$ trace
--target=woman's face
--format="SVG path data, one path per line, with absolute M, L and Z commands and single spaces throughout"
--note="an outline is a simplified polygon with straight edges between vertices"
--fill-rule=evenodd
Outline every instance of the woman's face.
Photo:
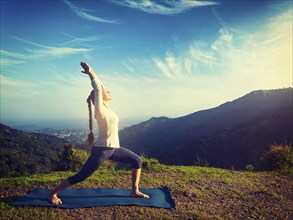
M 109 91 L 105 89 L 103 89 L 103 99 L 104 101 L 108 101 L 112 99 L 112 98 Z

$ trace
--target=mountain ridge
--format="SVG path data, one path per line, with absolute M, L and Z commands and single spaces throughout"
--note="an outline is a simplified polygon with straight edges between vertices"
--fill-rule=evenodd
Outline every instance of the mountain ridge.
M 234 166 L 241 169 L 251 163 L 256 165 L 257 161 L 266 150 L 275 142 L 286 142 L 292 144 L 292 107 L 292 88 L 284 88 L 286 89 L 264 90 L 259 90 L 253 91 L 239 98 L 210 109 L 203 110 L 173 119 L 164 117 L 152 118 L 149 120 L 124 129 L 120 131 L 120 135 L 121 145 L 128 147 L 138 153 L 142 153 L 149 157 L 155 157 L 164 163 L 176 165 L 192 165 L 200 160 L 206 161 L 211 165 L 226 168 L 230 166 Z M 245 161 L 236 157 L 239 161 L 233 160 L 233 156 L 237 154 L 234 148 L 237 148 L 241 154 L 247 155 Z M 216 150 L 226 152 L 227 158 L 223 159 L 216 158 Z M 257 136 L 258 129 L 262 130 L 267 137 L 263 140 L 259 141 Z M 186 156 L 190 156 L 191 153 L 194 159 L 186 161 Z M 245 149 L 256 152 L 253 154 L 245 152 Z M 244 134 L 250 142 L 248 147 Z M 257 149 L 252 149 L 254 144 Z M 186 153 L 181 153 L 184 148 Z M 238 144 L 239 147 L 231 147 Z M 185 149 L 189 145 L 189 151 Z
M 124 146 L 139 154 L 143 154 L 148 157 L 157 158 L 162 163 L 174 165 L 207 165 L 224 168 L 234 167 L 238 169 L 242 169 L 249 164 L 257 165 L 257 162 L 263 154 L 273 144 L 292 143 L 293 124 L 292 119 L 292 88 L 283 89 L 263 91 L 263 90 L 254 91 L 233 101 L 222 104 L 217 107 L 192 113 L 188 115 L 176 118 L 160 117 L 153 117 L 148 120 L 121 130 L 120 135 L 121 146 Z M 17 176 L 30 173 L 51 172 L 60 158 L 61 148 L 67 141 L 50 135 L 21 131 L 11 128 L 0 123 L 0 165 L 1 169 L 0 176 Z

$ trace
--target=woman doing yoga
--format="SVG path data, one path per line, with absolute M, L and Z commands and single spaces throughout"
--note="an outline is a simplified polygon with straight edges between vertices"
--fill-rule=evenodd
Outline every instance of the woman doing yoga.
M 108 106 L 108 102 L 112 99 L 110 93 L 106 90 L 104 86 L 92 69 L 87 63 L 81 62 L 81 65 L 83 69 L 82 73 L 87 74 L 90 78 L 93 90 L 87 100 L 89 108 L 90 119 L 89 121 L 90 133 L 88 136 L 88 144 L 92 147 L 90 156 L 79 172 L 72 176 L 64 180 L 50 192 L 48 199 L 54 204 L 62 204 L 62 201 L 57 196 L 62 190 L 76 183 L 83 181 L 99 168 L 100 165 L 107 159 L 119 162 L 132 164 L 133 167 L 132 172 L 132 190 L 130 196 L 133 197 L 150 198 L 148 195 L 144 194 L 139 191 L 139 184 L 141 172 L 142 161 L 140 157 L 126 148 L 120 147 L 118 133 L 118 117 Z M 92 132 L 92 120 L 91 101 L 94 105 L 95 109 L 95 113 L 94 115 L 97 121 L 99 129 L 99 135 L 98 140 L 94 143 L 94 136 Z

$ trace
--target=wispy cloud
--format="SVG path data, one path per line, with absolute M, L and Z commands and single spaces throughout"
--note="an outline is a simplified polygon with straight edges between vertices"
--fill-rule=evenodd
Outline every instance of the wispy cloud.
M 218 37 L 211 45 L 212 50 L 219 52 L 221 52 L 225 49 L 231 49 L 231 47 L 233 43 L 233 34 L 230 33 L 228 29 L 222 28 L 220 28 L 219 31 L 219 35 Z
M 112 20 L 99 17 L 90 14 L 86 11 L 90 11 L 87 9 L 85 9 L 78 7 L 75 5 L 66 0 L 63 0 L 76 15 L 84 19 L 96 22 L 108 23 L 117 24 L 122 23 L 116 20 Z
M 229 25 L 225 22 L 224 21 L 217 13 L 214 7 L 212 5 L 211 9 L 212 7 L 212 11 L 215 16 L 222 27 L 227 28 L 228 26 Z
M 167 53 L 164 58 L 152 58 L 153 64 L 150 65 L 157 68 L 153 71 L 154 73 L 157 69 L 157 73 L 166 78 L 170 80 L 178 80 L 179 78 L 183 78 L 192 76 L 196 75 L 207 74 L 213 71 L 213 67 L 218 67 L 219 63 L 218 57 L 216 55 L 215 51 L 213 51 L 207 43 L 199 41 L 194 41 L 187 50 L 180 54 Z M 220 44 L 220 42 L 217 43 Z
M 292 38 L 292 23 L 293 15 L 292 11 L 293 10 L 282 13 L 280 16 L 271 18 L 271 20 L 269 24 L 268 23 L 268 28 L 271 30 L 277 30 L 273 32 L 274 31 L 269 32 L 268 38 L 264 40 L 263 43 L 268 45 L 279 40 L 280 40 L 285 37 L 289 34 L 291 33 L 291 40 Z
M 68 38 L 68 40 L 64 42 L 58 44 L 58 46 L 65 47 L 63 46 L 69 47 L 67 46 L 74 47 L 80 47 L 89 48 L 92 50 L 104 48 L 101 45 L 98 41 L 102 39 L 101 37 L 97 36 L 77 36 L 70 34 L 62 32 L 61 33 Z M 89 54 L 84 54 L 87 56 L 89 56 Z
M 85 53 L 90 51 L 90 49 L 83 48 L 79 48 L 61 47 L 49 47 L 46 49 L 24 49 L 29 52 L 30 52 L 30 56 L 31 58 L 46 57 L 60 57 L 68 55 L 76 54 L 81 53 Z
M 25 88 L 30 88 L 35 86 L 36 84 L 29 82 L 25 82 L 20 80 L 14 79 L 13 78 L 2 75 L 0 75 L 0 77 L 1 85 L 11 89 L 12 90 L 14 90 L 16 92 Z
M 112 2 L 116 3 L 116 4 L 131 8 L 138 9 L 151 14 L 157 14 L 168 15 L 181 13 L 189 9 L 196 7 L 208 6 L 213 5 L 215 5 L 220 4 L 214 1 L 190 0 L 165 0 L 161 1 L 151 0 L 140 0 L 136 1 L 130 0 L 112 0 Z
M 88 115 L 86 103 L 84 104 L 89 91 L 88 87 L 80 87 L 81 84 L 85 85 L 88 84 L 88 79 L 84 76 L 69 79 L 61 74 L 55 75 L 53 79 L 47 78 L 36 83 L 32 82 L 27 79 L 17 79 L 12 76 L 6 76 L 1 74 L 0 77 L 1 87 L 0 98 L 1 102 L 0 109 L 1 107 L 0 118 L 19 120 L 28 119 L 60 118 L 64 118 L 64 116 L 68 115 L 68 108 L 71 108 L 70 113 L 75 115 L 78 118 L 84 118 Z M 19 106 L 22 106 L 22 115 L 19 114 Z M 67 105 L 67 109 L 63 107 Z M 35 118 L 31 115 L 37 116 Z
M 124 67 L 130 72 L 134 75 L 136 75 L 138 76 L 153 72 L 153 64 L 152 60 L 146 59 L 138 59 L 134 57 L 128 57 L 127 61 L 123 62 Z M 132 67 L 136 66 L 135 67 L 135 68 Z
M 17 37 L 13 37 L 17 40 L 25 43 L 31 45 L 32 45 L 36 48 L 24 48 L 25 53 L 7 51 L 5 50 L 1 50 L 0 52 L 2 56 L 14 58 L 19 59 L 21 59 L 21 61 L 14 61 L 10 59 L 4 59 L 3 63 L 7 65 L 12 64 L 21 64 L 25 62 L 24 60 L 47 57 L 45 58 L 52 57 L 60 57 L 81 53 L 87 53 L 91 51 L 92 49 L 87 48 L 65 47 L 56 47 L 43 45 Z
M 0 54 L 3 56 L 5 56 L 21 59 L 25 59 L 26 56 L 23 54 L 14 52 L 10 52 L 5 50 L 0 50 Z
M 26 59 L 26 56 L 24 54 L 12 52 L 7 51 L 3 50 L 0 50 L 1 57 L 0 59 L 0 63 L 2 67 L 7 66 L 23 64 L 25 63 L 24 59 Z M 17 59 L 19 60 L 14 60 Z
M 215 7 L 213 6 L 211 6 L 211 10 L 218 22 L 221 27 L 225 30 L 227 30 L 237 34 L 246 35 L 246 33 L 241 30 L 231 26 L 228 22 L 224 21 L 224 20 L 216 11 Z
M 24 64 L 25 62 L 26 61 L 15 60 L 3 58 L 0 58 L 0 66 L 7 66 L 20 64 Z
M 129 77 L 115 75 L 115 80 L 119 81 L 119 85 L 108 86 L 109 89 L 113 88 L 113 98 L 119 100 L 115 108 L 120 109 L 121 115 L 138 114 L 137 112 L 148 112 L 152 115 L 166 115 L 172 117 L 207 108 L 210 108 L 222 103 L 239 97 L 253 90 L 260 89 L 271 89 L 292 86 L 292 10 L 287 11 L 287 12 L 271 18 L 259 29 L 253 33 L 242 35 L 230 31 L 230 29 L 220 28 L 218 33 L 218 37 L 212 42 L 201 42 L 195 41 L 179 53 L 171 52 L 166 53 L 164 57 L 152 57 L 147 62 L 153 68 L 140 76 L 133 75 L 140 67 L 142 62 L 137 59 L 132 59 L 125 62 L 126 69 L 129 70 Z M 129 99 L 137 105 L 131 105 L 131 108 L 125 108 Z M 240 40 L 233 40 L 241 35 Z M 174 105 L 181 107 L 174 109 Z
M 88 46 L 87 43 L 92 42 L 93 42 L 97 41 L 101 39 L 101 37 L 95 36 L 83 36 L 85 37 L 76 36 L 66 33 L 62 32 L 63 34 L 69 38 L 71 39 L 66 42 L 59 45 L 84 45 Z M 90 45 L 91 47 L 94 45 Z
M 168 65 L 169 64 L 164 63 L 161 59 L 154 59 L 154 62 L 155 64 L 159 69 L 164 76 L 170 79 L 172 78 L 172 74 Z

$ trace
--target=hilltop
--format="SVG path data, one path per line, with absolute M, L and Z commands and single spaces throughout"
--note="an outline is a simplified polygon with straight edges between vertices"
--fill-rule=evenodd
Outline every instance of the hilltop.
M 293 105 L 292 101 L 293 95 L 293 88 L 285 88 L 287 89 L 265 90 L 257 90 L 235 100 L 211 109 L 199 111 L 188 115 L 177 118 L 157 117 L 124 129 L 120 131 L 120 141 L 122 146 L 126 146 L 137 153 L 142 153 L 149 157 L 157 158 L 163 163 L 173 165 L 184 165 L 207 164 L 214 167 L 243 169 L 250 164 L 256 166 L 262 155 L 274 144 L 293 144 Z
M 145 188 L 168 186 L 176 204 L 176 208 L 170 210 L 148 207 L 126 206 L 99 207 L 72 209 L 74 210 L 42 207 L 14 207 L 9 205 L 9 203 L 26 194 L 26 192 L 38 187 L 45 188 L 52 188 L 62 179 L 74 174 L 71 172 L 54 172 L 50 174 L 40 174 L 27 177 L 5 178 L 0 179 L 0 209 L 2 219 L 29 219 L 33 217 L 35 219 L 126 219 L 196 219 L 246 219 L 292 219 L 293 215 L 293 183 L 292 178 L 273 172 L 248 172 L 201 167 L 189 166 L 174 166 L 158 165 L 150 169 L 143 169 L 140 187 Z M 74 186 L 78 188 L 84 187 L 93 188 L 130 188 L 131 182 L 131 170 L 102 169 L 96 170 L 95 174 L 85 181 Z
M 0 177 L 6 177 L 21 176 L 36 173 L 48 173 L 55 169 L 60 159 L 62 147 L 67 141 L 64 139 L 58 138 L 54 136 L 37 133 L 29 132 L 25 132 L 11 128 L 5 125 L 0 123 Z

